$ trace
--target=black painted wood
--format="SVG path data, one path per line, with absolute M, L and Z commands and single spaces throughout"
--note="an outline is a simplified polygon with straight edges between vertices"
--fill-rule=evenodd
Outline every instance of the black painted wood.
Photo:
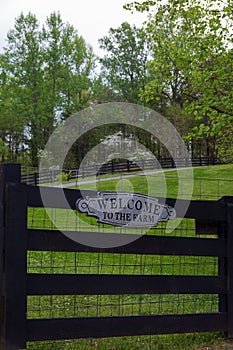
M 177 217 L 193 218 L 197 218 L 200 220 L 211 220 L 215 222 L 221 221 L 225 221 L 227 216 L 226 209 L 219 201 L 199 200 L 193 200 L 189 202 L 190 201 L 184 200 L 179 200 L 171 199 L 167 198 L 165 203 L 173 207 L 174 207 L 175 204 L 177 207 Z M 183 208 L 184 206 L 188 208 L 187 211 L 183 217 Z
M 218 276 L 227 276 L 227 254 L 224 256 L 219 256 L 218 261 Z M 226 226 L 227 226 L 225 222 L 222 222 L 218 224 L 218 237 L 225 242 L 226 251 L 227 253 L 227 243 L 226 236 L 227 238 L 226 231 L 227 233 Z M 227 295 L 226 293 L 224 294 L 219 294 L 219 312 L 226 312 L 227 310 Z
M 0 320 L 1 324 L 0 329 L 1 349 L 3 349 L 4 343 L 4 326 L 3 328 L 5 310 L 4 309 L 4 304 L 2 292 L 3 287 L 3 283 L 4 261 L 4 252 L 5 220 L 5 166 L 4 168 L 2 164 L 0 167 L 0 311 L 1 309 L 0 316 Z
M 93 191 L 83 191 L 68 189 L 46 187 L 42 187 L 28 186 L 28 205 L 35 207 L 43 207 L 44 205 L 42 198 L 46 198 L 46 207 L 53 208 L 76 209 L 76 201 L 80 198 L 88 196 L 97 196 L 97 192 Z M 197 200 L 191 201 L 170 199 L 166 199 L 166 204 L 172 207 L 176 206 L 177 217 L 196 218 L 200 220 L 205 220 L 222 221 L 226 220 L 226 209 L 220 202 L 216 201 L 205 201 Z M 184 213 L 184 207 L 188 208 L 186 213 Z M 165 200 L 162 198 L 157 198 L 162 202 Z
M 201 256 L 213 256 L 226 257 L 226 247 L 224 239 L 200 238 L 171 237 L 143 235 L 134 235 L 135 240 L 129 244 L 113 248 L 97 248 L 87 246 L 77 243 L 78 240 L 82 242 L 84 236 L 88 238 L 89 241 L 98 241 L 105 238 L 109 241 L 116 242 L 119 237 L 119 234 L 92 232 L 79 232 L 75 233 L 76 241 L 69 239 L 69 232 L 67 232 L 67 236 L 59 231 L 33 230 L 28 230 L 28 250 L 71 252 L 104 252 L 113 253 L 136 254 L 147 254 L 170 255 Z M 133 235 L 128 235 L 128 237 L 133 237 Z
M 137 160 L 137 164 L 131 161 L 127 160 L 120 162 L 116 162 L 112 161 L 107 163 L 87 166 L 82 166 L 78 169 L 65 169 L 61 170 L 50 169 L 44 170 L 39 173 L 36 168 L 36 172 L 28 173 L 21 176 L 21 182 L 34 185 L 42 184 L 51 183 L 55 181 L 55 177 L 62 172 L 69 173 L 69 178 L 72 179 L 77 180 L 83 177 L 94 175 L 108 174 L 115 173 L 135 171 L 147 169 L 153 169 L 157 168 L 158 164 L 154 159 L 149 159 L 145 160 L 143 159 L 141 160 Z M 174 167 L 176 164 L 176 167 L 188 167 L 192 163 L 193 166 L 212 165 L 220 164 L 220 160 L 216 158 L 200 157 L 191 159 L 187 158 L 158 158 L 161 167 L 168 168 Z
M 4 350 L 17 350 L 17 349 L 26 347 L 26 302 L 27 260 L 27 232 L 26 228 L 27 222 L 27 193 L 22 185 L 6 185 L 6 206 L 5 229 L 5 276 L 4 287 L 5 309 L 4 325 L 5 333 L 5 343 Z
M 227 248 L 228 252 L 227 263 L 227 286 L 228 290 L 227 297 L 227 305 L 228 319 L 228 323 L 227 334 L 229 338 L 233 338 L 233 199 L 232 197 L 230 201 L 228 197 L 227 203 L 226 204 L 228 213 L 227 224 Z
M 134 294 L 213 294 L 222 294 L 227 292 L 226 277 L 188 276 L 162 276 L 140 275 L 98 275 L 86 274 L 80 275 L 42 274 L 30 274 L 28 277 L 28 282 L 27 295 L 91 295 Z
M 42 187 L 41 192 L 39 188 L 18 184 L 20 166 L 9 165 L 9 167 L 0 167 L 0 245 L 2 256 L 0 263 L 0 285 L 2 292 L 2 319 L 1 350 L 17 350 L 25 347 L 26 339 L 31 341 L 122 336 L 215 331 L 227 331 L 228 337 L 233 337 L 233 199 L 226 197 L 218 201 L 192 201 L 184 217 L 198 219 L 201 226 L 209 220 L 215 224 L 210 228 L 210 233 L 218 227 L 219 239 L 148 236 L 135 236 L 136 240 L 128 245 L 112 248 L 93 248 L 77 243 L 58 231 L 27 230 L 27 206 L 44 207 L 42 198 L 46 193 L 47 207 L 75 209 L 76 200 L 84 196 L 96 196 L 96 191 L 82 191 Z M 26 319 L 26 295 L 69 295 L 140 294 L 153 294 L 219 294 L 219 313 L 212 314 L 143 316 L 127 317 L 105 317 L 62 319 Z M 26 274 L 26 258 L 27 250 L 34 250 L 96 252 L 135 254 L 181 255 L 196 256 L 219 256 L 219 276 L 187 276 L 115 275 L 78 275 Z M 184 207 L 190 203 L 184 200 L 167 199 L 166 203 L 172 207 L 176 205 L 178 217 L 183 216 Z M 76 235 L 90 235 L 91 239 L 96 239 L 105 233 L 96 233 L 80 232 Z M 116 240 L 116 235 L 108 233 L 109 239 Z M 60 199 L 64 192 L 65 201 Z
M 43 207 L 45 203 L 42 198 L 46 198 L 46 208 L 51 208 L 76 209 L 76 201 L 83 196 L 96 196 L 98 192 L 94 191 L 82 190 L 83 191 L 78 190 L 66 189 L 61 188 L 45 187 L 27 186 L 28 194 L 28 205 L 34 207 Z
M 202 220 L 196 219 L 195 222 L 195 233 L 198 235 L 203 235 L 201 234 L 208 235 L 218 235 L 218 223 L 220 222 L 216 222 L 212 220 Z
M 19 164 L 0 164 L 0 311 L 1 309 L 0 316 L 0 323 L 1 321 L 0 330 L 0 348 L 3 349 L 5 348 L 5 316 L 6 312 L 5 307 L 5 293 L 4 289 L 5 281 L 4 277 L 5 275 L 5 236 L 6 202 L 6 183 L 19 183 L 21 176 L 21 168 Z
M 80 318 L 74 319 L 53 319 L 49 320 L 45 319 L 29 320 L 27 322 L 28 341 L 52 340 L 55 339 L 59 340 L 66 339 L 91 338 L 100 338 L 120 336 L 150 335 L 155 334 L 189 333 L 198 332 L 225 331 L 227 327 L 227 313 L 219 313 L 215 314 L 176 315 L 149 316 L 119 317 Z

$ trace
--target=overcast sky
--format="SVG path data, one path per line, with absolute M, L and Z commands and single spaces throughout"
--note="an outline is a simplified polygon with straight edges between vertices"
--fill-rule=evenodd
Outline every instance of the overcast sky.
M 132 14 L 130 12 L 123 9 L 123 5 L 131 1 L 123 0 L 40 0 L 36 1 L 30 0 L 1 0 L 0 10 L 0 51 L 2 51 L 2 47 L 4 46 L 7 32 L 14 27 L 15 18 L 19 16 L 22 11 L 26 15 L 29 11 L 35 14 L 40 23 L 43 23 L 47 17 L 54 11 L 59 11 L 64 22 L 68 22 L 74 26 L 78 31 L 79 35 L 83 36 L 87 43 L 91 44 L 96 54 L 100 54 L 98 47 L 98 39 L 107 34 L 110 27 L 118 27 L 122 22 L 127 21 L 133 24 L 140 25 L 146 17 L 145 14 L 136 13 Z

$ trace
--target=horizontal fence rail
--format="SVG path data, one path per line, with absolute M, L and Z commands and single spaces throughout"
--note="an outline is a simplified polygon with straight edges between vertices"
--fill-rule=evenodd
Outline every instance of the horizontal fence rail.
M 165 334 L 222 331 L 227 332 L 229 337 L 233 335 L 233 265 L 232 261 L 233 247 L 233 197 L 225 197 L 217 201 L 191 201 L 184 219 L 192 219 L 198 232 L 202 235 L 206 233 L 207 228 L 211 228 L 211 236 L 181 237 L 177 236 L 147 235 L 120 233 L 135 241 L 125 245 L 103 248 L 87 246 L 78 243 L 84 236 L 96 241 L 105 238 L 111 242 L 118 242 L 119 234 L 110 232 L 67 231 L 63 233 L 56 229 L 41 229 L 29 228 L 27 222 L 27 213 L 30 208 L 43 210 L 43 193 L 48 199 L 47 207 L 74 210 L 76 201 L 83 196 L 96 196 L 98 192 L 54 188 L 29 186 L 20 183 L 20 168 L 16 166 L 1 166 L 0 171 L 0 180 L 2 187 L 0 213 L 2 221 L 0 233 L 1 261 L 1 277 L 0 281 L 2 289 L 1 308 L 1 350 L 17 350 L 25 348 L 28 341 L 38 341 L 114 337 Z M 184 295 L 217 295 L 219 302 L 218 311 L 198 313 L 164 315 L 110 316 L 83 317 L 27 318 L 27 298 L 37 296 L 63 296 L 148 295 Z M 27 252 L 55 252 L 78 252 L 91 255 L 102 253 L 127 256 L 160 256 L 217 258 L 218 270 L 217 275 L 164 275 L 136 273 L 131 275 L 127 273 L 69 273 L 33 273 L 27 271 Z M 182 207 L 188 203 L 184 200 L 166 199 L 168 206 L 177 206 L 177 218 L 182 217 Z M 77 237 L 75 242 L 67 237 L 73 234 Z M 64 194 L 65 202 L 60 200 L 60 193 Z
M 97 191 L 85 190 L 77 190 L 57 188 L 47 187 L 40 187 L 28 186 L 28 205 L 34 207 L 43 207 L 44 205 L 41 195 L 42 193 L 42 197 L 46 197 L 46 207 L 51 208 L 76 209 L 76 203 L 77 199 L 84 197 L 92 197 L 97 195 Z M 176 213 L 177 217 L 183 217 L 183 209 L 184 207 L 188 208 L 187 212 L 185 217 L 189 218 L 193 218 L 197 217 L 201 220 L 221 221 L 226 219 L 226 211 L 224 206 L 223 201 L 209 201 L 195 200 L 191 201 L 180 199 L 177 200 L 172 198 L 170 199 L 166 198 L 165 203 L 172 207 L 176 204 Z M 60 201 L 63 194 L 66 200 Z M 162 198 L 158 198 L 162 202 L 165 200 Z
M 123 317 L 107 317 L 70 319 L 38 320 L 27 320 L 27 333 L 30 334 L 29 339 L 30 341 L 62 339 L 93 338 L 100 338 L 122 336 L 144 335 L 186 333 L 202 332 L 225 331 L 227 327 L 227 313 L 220 313 L 218 314 L 211 314 L 179 315 L 153 316 Z M 64 332 L 60 332 L 61 328 Z
M 62 174 L 69 180 L 83 178 L 90 176 L 96 176 L 108 174 L 113 174 L 117 173 L 139 171 L 144 170 L 164 168 L 172 168 L 185 167 L 190 166 L 190 161 L 193 166 L 203 166 L 220 164 L 220 160 L 216 158 L 200 157 L 198 158 L 189 159 L 185 158 L 159 158 L 158 160 L 152 159 L 132 161 L 127 160 L 119 162 L 117 161 L 113 161 L 101 164 L 82 166 L 78 169 L 65 169 L 61 170 L 55 169 L 46 169 L 40 172 L 31 170 L 31 167 L 27 172 L 27 168 L 22 168 L 21 182 L 30 185 L 36 185 L 40 184 L 53 183 L 57 182 L 62 179 Z
M 119 254 L 148 254 L 168 255 L 191 256 L 211 256 L 226 257 L 227 252 L 225 244 L 225 239 L 221 238 L 196 238 L 153 236 L 131 234 L 127 237 L 135 240 L 131 243 L 123 246 L 110 248 L 96 248 L 83 245 L 68 238 L 73 232 L 67 232 L 67 236 L 59 231 L 34 230 L 30 229 L 28 231 L 28 244 L 27 249 L 37 251 L 79 252 L 105 252 Z M 92 232 L 80 232 L 75 233 L 77 241 L 82 241 L 83 237 L 88 237 L 88 240 L 93 241 L 97 241 L 106 237 L 106 233 Z M 109 242 L 116 242 L 119 235 L 112 233 L 108 233 Z M 125 233 L 124 236 L 128 236 Z
M 216 294 L 225 294 L 227 291 L 227 282 L 225 277 L 208 277 L 196 276 L 192 277 L 188 276 L 166 276 L 116 275 L 66 275 L 52 274 L 54 275 L 28 274 L 28 284 L 27 295 L 91 295 L 130 294 Z

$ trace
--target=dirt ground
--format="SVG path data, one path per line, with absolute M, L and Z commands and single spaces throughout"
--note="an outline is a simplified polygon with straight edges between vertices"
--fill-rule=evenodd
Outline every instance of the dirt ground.
M 207 347 L 205 347 L 198 350 L 233 350 L 233 340 L 228 340 L 223 342 L 218 345 Z

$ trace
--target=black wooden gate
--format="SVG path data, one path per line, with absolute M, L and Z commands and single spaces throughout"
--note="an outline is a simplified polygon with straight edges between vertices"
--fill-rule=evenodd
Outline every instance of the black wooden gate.
M 218 235 L 210 238 L 170 237 L 144 235 L 132 243 L 120 247 L 104 249 L 87 247 L 72 241 L 59 231 L 28 229 L 27 222 L 27 213 L 28 207 L 43 207 L 39 187 L 24 185 L 20 183 L 20 165 L 0 165 L 0 240 L 1 260 L 0 265 L 1 305 L 1 350 L 24 349 L 27 341 L 33 341 L 90 338 L 98 338 L 123 336 L 196 332 L 223 331 L 227 333 L 228 337 L 233 337 L 233 197 L 225 197 L 218 201 L 192 201 L 186 214 L 186 218 L 196 219 L 196 232 L 207 232 Z M 119 316 L 37 319 L 27 318 L 27 297 L 31 295 L 71 295 L 156 294 L 217 294 L 219 299 L 217 312 L 210 313 L 159 315 Z M 145 254 L 183 256 L 205 256 L 218 258 L 218 276 L 174 276 L 107 274 L 38 274 L 27 273 L 27 251 L 47 251 L 101 253 Z M 81 195 L 78 190 L 64 189 L 65 195 L 71 208 L 75 210 L 75 202 Z M 62 189 L 46 188 L 42 189 L 51 193 L 51 208 L 61 208 L 56 199 L 56 194 Z M 174 205 L 175 199 L 167 199 L 167 204 Z M 98 237 L 98 233 L 89 233 L 94 236 Z M 181 207 L 184 201 L 180 200 Z

